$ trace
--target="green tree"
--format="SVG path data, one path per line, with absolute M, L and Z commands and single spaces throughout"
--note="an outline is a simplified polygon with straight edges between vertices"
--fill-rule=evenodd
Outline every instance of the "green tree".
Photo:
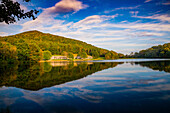
M 80 56 L 82 58 L 87 58 L 87 53 L 86 52 L 82 52 L 77 55 Z
M 63 51 L 62 54 L 64 56 L 68 56 L 68 53 L 65 51 Z
M 0 42 L 0 60 L 5 60 L 9 62 L 13 62 L 18 58 L 17 55 L 17 48 L 9 43 L 5 42 Z
M 99 53 L 97 51 L 93 51 L 92 54 L 93 58 L 98 58 L 99 57 Z
M 29 51 L 30 59 L 34 61 L 39 61 L 41 57 L 40 54 L 40 50 L 39 46 L 34 43 L 29 43 Z
M 69 52 L 68 54 L 68 58 L 74 59 L 74 57 L 73 53 Z
M 106 52 L 105 59 L 109 60 L 107 59 L 111 59 L 111 53 L 109 51 L 107 54 Z
M 135 54 L 130 57 L 141 58 L 170 58 L 169 52 L 170 50 L 170 43 L 169 43 L 162 45 L 154 46 L 145 50 L 138 51 L 140 52 L 138 53 L 136 52 Z
M 120 58 L 124 58 L 125 57 L 124 54 L 120 53 L 118 53 L 118 57 Z
M 43 59 L 45 60 L 49 60 L 50 59 L 52 55 L 50 51 L 46 50 L 48 51 L 43 51 Z

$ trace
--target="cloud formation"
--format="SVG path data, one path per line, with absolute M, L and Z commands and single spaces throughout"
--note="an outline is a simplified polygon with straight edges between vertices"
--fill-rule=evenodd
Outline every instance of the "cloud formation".
M 145 0 L 144 4 L 145 3 L 147 3 L 153 1 L 151 0 Z
M 61 0 L 61 1 L 55 4 L 55 6 L 44 9 L 45 12 L 50 14 L 63 13 L 76 12 L 82 9 L 84 9 L 88 7 L 88 5 L 86 5 L 81 2 L 77 0 Z
M 152 40 L 152 41 L 156 41 L 158 38 L 160 41 L 160 38 L 167 35 L 167 32 L 170 32 L 170 25 L 166 23 L 150 23 L 152 22 L 144 23 L 139 22 L 141 21 L 133 22 L 129 22 L 127 21 L 122 23 L 122 22 L 115 23 L 114 20 L 120 16 L 116 14 L 114 15 L 92 15 L 85 18 L 76 22 L 67 22 L 63 20 L 59 20 L 52 18 L 45 19 L 41 18 L 39 20 L 39 18 L 34 21 L 29 21 L 23 24 L 22 23 L 23 28 L 21 32 L 25 31 L 26 30 L 39 30 L 43 32 L 49 32 L 53 34 L 64 36 L 70 38 L 76 39 L 87 42 L 88 43 L 94 44 L 96 46 L 108 49 L 113 48 L 113 50 L 119 51 L 125 53 L 132 51 L 132 49 L 124 50 L 127 46 L 130 47 L 141 47 L 139 48 L 134 49 L 139 51 L 142 47 L 147 46 L 149 47 L 153 45 L 152 43 L 146 44 L 140 43 L 142 44 L 135 44 L 129 41 L 138 40 L 147 40 L 148 38 L 148 42 Z M 115 43 L 114 42 L 115 40 L 120 42 L 119 43 L 117 47 Z M 120 46 L 123 48 L 118 48 L 118 46 Z M 128 44 L 124 43 L 128 41 Z M 168 41 L 163 41 L 166 42 Z M 154 40 L 153 39 L 154 36 Z
M 0 32 L 0 36 L 7 36 L 9 34 L 5 32 Z
M 132 13 L 130 14 L 137 16 L 137 13 L 138 15 L 139 11 L 131 11 L 128 13 Z
M 107 11 L 109 10 L 103 12 L 105 13 L 109 13 L 114 11 L 123 10 L 130 10 L 139 8 L 141 5 L 136 5 L 138 6 L 128 7 L 122 7 L 116 8 L 112 10 Z
M 101 23 L 104 21 L 108 20 L 113 19 L 119 15 L 117 14 L 113 15 L 108 15 L 110 16 L 106 15 L 94 15 L 86 17 L 86 18 L 75 23 L 73 27 L 81 27 L 81 26 L 85 27 L 87 25 L 93 25 Z
M 155 44 L 157 45 L 170 42 L 169 38 L 170 28 L 170 18 L 168 13 L 163 9 L 162 10 L 158 9 L 153 9 L 153 11 L 150 11 L 150 6 L 157 5 L 154 7 L 158 7 L 158 4 L 144 4 L 143 2 L 149 2 L 152 0 L 143 0 L 143 1 L 142 4 L 136 4 L 132 6 L 121 4 L 114 6 L 108 7 L 104 9 L 99 6 L 87 8 L 89 4 L 89 6 L 93 6 L 92 2 L 87 0 L 85 4 L 82 0 L 57 0 L 60 2 L 53 2 L 52 7 L 45 7 L 39 6 L 38 9 L 41 10 L 39 15 L 36 20 L 29 20 L 21 21 L 14 25 L 6 25 L 0 24 L 1 30 L 0 35 L 4 35 L 7 31 L 6 35 L 15 34 L 21 32 L 32 30 L 38 30 L 44 32 L 62 36 L 74 39 L 81 40 L 99 47 L 111 50 L 115 50 L 118 52 L 128 53 L 131 51 L 137 51 L 145 48 L 150 47 Z M 170 3 L 163 1 L 158 3 L 160 5 L 167 5 Z M 86 12 L 80 10 L 85 9 Z M 166 8 L 168 6 L 161 6 Z M 106 4 L 104 1 L 102 4 Z M 30 7 L 24 7 L 29 8 Z M 97 9 L 100 8 L 100 10 Z
M 170 22 L 170 17 L 166 14 L 167 15 L 154 14 L 156 15 L 148 16 L 135 16 L 137 15 L 133 16 L 133 17 L 145 19 L 156 19 L 157 20 Z
M 158 36 L 164 36 L 165 34 L 165 33 L 151 32 L 135 32 L 137 33 L 133 33 L 129 34 L 132 36 L 139 37 L 145 37 Z
M 162 3 L 162 5 L 170 5 L 170 1 Z

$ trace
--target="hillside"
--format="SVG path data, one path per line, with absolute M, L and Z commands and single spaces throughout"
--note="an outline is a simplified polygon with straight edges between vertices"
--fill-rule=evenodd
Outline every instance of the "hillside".
M 73 56 L 73 54 L 84 55 L 86 56 L 89 55 L 93 56 L 93 58 L 104 57 L 107 59 L 113 59 L 118 58 L 118 54 L 116 52 L 107 50 L 105 49 L 99 48 L 81 41 L 67 38 L 50 34 L 43 33 L 38 31 L 29 31 L 27 32 L 26 32 L 10 36 L 0 37 L 0 59 L 3 60 L 10 60 L 8 61 L 17 60 L 38 61 L 42 59 L 43 53 L 45 51 L 49 51 L 46 53 L 50 52 L 53 55 L 60 55 L 65 54 L 71 56 Z
M 145 50 L 140 50 L 142 51 L 137 52 L 133 55 L 129 56 L 131 57 L 138 58 L 170 58 L 170 43 L 167 43 L 163 45 L 154 46 Z

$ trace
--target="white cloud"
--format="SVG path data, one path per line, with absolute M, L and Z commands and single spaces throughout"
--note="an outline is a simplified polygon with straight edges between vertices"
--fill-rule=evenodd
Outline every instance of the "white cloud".
M 104 42 L 108 41 L 121 40 L 126 39 L 124 38 L 95 38 L 94 40 L 94 38 L 89 41 L 91 42 Z
M 101 27 L 116 28 L 125 28 L 133 30 L 143 30 L 156 31 L 160 32 L 161 31 L 170 31 L 170 25 L 169 24 L 157 23 L 139 23 L 133 22 L 135 23 L 122 23 L 124 24 L 117 23 L 119 24 L 111 23 L 106 23 L 99 26 Z
M 153 1 L 151 0 L 145 0 L 144 4 L 145 3 L 147 3 Z
M 4 32 L 0 32 L 0 36 L 8 36 L 8 33 Z
M 112 15 L 108 16 L 104 15 L 95 15 L 89 16 L 84 19 L 77 22 L 72 26 L 75 27 L 81 27 L 88 28 L 87 24 L 88 25 L 93 25 L 101 23 L 106 20 L 114 19 L 114 18 L 118 16 L 118 14 L 114 15 Z
M 157 20 L 170 22 L 170 17 L 168 15 L 164 15 L 156 14 L 152 16 L 135 16 L 137 15 L 133 16 L 131 17 L 133 17 L 145 19 L 156 19 Z
M 132 15 L 137 16 L 137 14 L 140 12 L 138 11 L 130 11 L 130 12 Z
M 104 13 L 108 13 L 119 10 L 129 10 L 136 9 L 140 7 L 140 5 L 136 5 L 138 6 L 130 7 L 122 7 L 116 8 L 112 10 L 108 10 L 104 11 Z
M 162 5 L 170 5 L 170 1 L 162 3 Z
M 88 5 L 86 5 L 81 2 L 77 0 L 61 0 L 61 1 L 55 4 L 55 6 L 44 9 L 44 12 L 50 14 L 63 13 L 76 12 L 82 9 L 84 9 L 88 7 Z
M 20 25 L 24 26 L 23 27 L 22 32 L 26 30 L 39 30 L 43 32 L 50 32 L 50 33 L 71 38 L 76 39 L 87 42 L 96 46 L 111 50 L 111 49 L 114 50 L 125 53 L 129 53 L 132 49 L 132 48 L 136 47 L 134 51 L 137 51 L 144 48 L 142 47 L 150 47 L 155 44 L 152 43 L 148 44 L 135 44 L 132 42 L 127 42 L 131 40 L 136 40 L 136 41 L 149 39 L 148 42 L 153 41 L 158 42 L 156 39 L 160 38 L 166 35 L 166 33 L 170 31 L 170 25 L 166 23 L 142 23 L 139 21 L 129 23 L 128 21 L 116 23 L 113 21 L 109 21 L 114 19 L 119 15 L 117 14 L 115 15 L 95 15 L 89 16 L 77 22 L 71 22 L 67 23 L 67 21 L 54 19 L 54 17 L 43 18 L 41 14 L 35 21 L 30 21 Z M 153 36 L 156 36 L 154 41 L 152 35 Z M 115 39 L 117 44 L 113 43 L 111 43 L 115 41 Z
M 157 36 L 164 36 L 165 34 L 165 33 L 151 32 L 137 32 L 133 33 L 130 33 L 131 36 L 138 37 L 144 37 Z
M 48 30 L 48 31 L 53 30 L 54 32 L 54 29 L 64 30 L 65 31 L 67 27 L 68 26 L 70 25 L 64 24 L 63 25 L 64 20 L 60 20 L 54 19 L 55 17 L 61 13 L 63 13 L 76 12 L 80 10 L 88 7 L 89 6 L 85 5 L 81 2 L 77 0 L 61 0 L 61 1 L 55 4 L 55 6 L 44 9 L 42 9 L 43 11 L 37 18 L 36 20 L 32 20 L 24 23 L 22 24 L 21 24 L 23 28 L 22 27 L 21 31 L 32 30 L 39 30 L 41 31 Z

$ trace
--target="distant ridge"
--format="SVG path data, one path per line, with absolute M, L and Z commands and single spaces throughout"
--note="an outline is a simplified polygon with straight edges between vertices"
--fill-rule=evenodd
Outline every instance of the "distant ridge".
M 6 50 L 4 49 L 8 48 L 10 52 L 10 47 L 16 48 L 16 59 L 23 60 L 32 60 L 36 61 L 41 59 L 39 57 L 38 59 L 38 54 L 42 54 L 39 52 L 44 51 L 49 51 L 54 55 L 60 55 L 64 52 L 70 53 L 73 54 L 85 54 L 93 56 L 95 58 L 101 57 L 105 57 L 107 59 L 113 59 L 118 58 L 118 54 L 116 52 L 107 50 L 108 49 L 103 49 L 92 45 L 85 42 L 73 39 L 67 38 L 60 36 L 54 35 L 47 33 L 43 33 L 39 31 L 35 30 L 31 31 L 28 31 L 14 35 L 8 36 L 0 37 L 0 42 L 9 46 L 11 47 L 4 46 L 2 47 L 7 47 L 2 49 Z

